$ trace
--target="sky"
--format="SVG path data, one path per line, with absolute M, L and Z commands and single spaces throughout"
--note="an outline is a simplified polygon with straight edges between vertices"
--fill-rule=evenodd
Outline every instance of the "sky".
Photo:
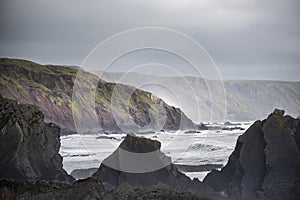
M 0 0 L 0 57 L 10 57 L 27 59 L 46 64 L 80 65 L 92 49 L 107 38 L 122 31 L 142 27 L 162 27 L 179 31 L 191 37 L 204 47 L 217 65 L 223 79 L 244 79 L 300 81 L 300 1 L 294 0 L 186 0 L 89 0 L 82 1 L 72 0 L 53 0 L 49 1 L 39 0 Z M 131 65 L 132 62 L 141 64 L 146 61 L 174 63 L 174 58 L 163 53 L 144 51 L 123 60 L 120 65 Z M 177 67 L 184 68 L 184 64 L 180 65 L 178 60 Z

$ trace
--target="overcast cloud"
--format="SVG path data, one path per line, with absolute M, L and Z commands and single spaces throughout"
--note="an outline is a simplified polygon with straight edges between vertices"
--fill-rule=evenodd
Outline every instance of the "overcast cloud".
M 192 37 L 205 47 L 218 66 L 224 79 L 266 79 L 300 81 L 300 1 L 296 0 L 212 0 L 153 0 L 149 1 L 133 0 L 87 0 L 83 1 L 67 0 L 53 0 L 49 1 L 33 0 L 1 0 L 0 7 L 0 57 L 14 57 L 28 59 L 43 63 L 80 65 L 88 53 L 100 42 L 112 35 L 124 30 L 140 27 L 150 26 L 170 28 L 180 31 Z

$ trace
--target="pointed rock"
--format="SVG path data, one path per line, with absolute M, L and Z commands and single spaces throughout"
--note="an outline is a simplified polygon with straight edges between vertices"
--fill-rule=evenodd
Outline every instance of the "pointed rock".
M 192 192 L 201 196 L 211 196 L 216 193 L 212 192 L 211 188 L 205 186 L 197 179 L 192 180 L 184 174 L 179 171 L 174 164 L 171 163 L 171 159 L 162 153 L 160 150 L 161 145 L 159 141 L 149 139 L 142 137 L 138 137 L 132 134 L 128 134 L 115 152 L 104 160 L 99 169 L 92 175 L 115 187 L 118 187 L 126 182 L 133 187 L 148 187 L 160 184 L 170 187 L 172 187 Z

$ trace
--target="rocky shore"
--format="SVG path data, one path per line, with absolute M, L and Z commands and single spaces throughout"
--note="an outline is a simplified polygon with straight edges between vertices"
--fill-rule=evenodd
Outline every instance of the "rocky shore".
M 300 120 L 284 114 L 284 111 L 277 109 L 264 120 L 258 120 L 242 135 L 238 138 L 235 149 L 230 156 L 227 164 L 220 170 L 212 169 L 222 167 L 210 165 L 200 167 L 196 166 L 176 165 L 171 162 L 171 158 L 160 152 L 161 145 L 159 141 L 128 134 L 117 149 L 110 156 L 105 159 L 98 169 L 89 172 L 92 177 L 74 182 L 74 178 L 66 173 L 62 166 L 62 158 L 58 153 L 60 145 L 60 129 L 57 125 L 45 123 L 43 114 L 36 106 L 20 104 L 12 100 L 7 99 L 0 96 L 0 183 L 0 198 L 9 200 L 14 199 L 148 199 L 220 199 L 239 200 L 270 199 L 275 200 L 284 199 L 289 200 L 300 199 Z M 213 171 L 205 177 L 203 183 L 197 179 L 192 180 L 180 171 L 188 171 L 199 170 L 204 169 Z M 123 156 L 131 153 L 145 155 L 151 154 L 151 159 L 142 160 L 135 158 Z M 143 167 L 150 170 L 143 172 L 126 171 L 126 167 L 130 166 L 139 171 Z M 151 170 L 155 165 L 164 167 L 155 170 Z M 124 151 L 129 153 L 124 155 Z
M 176 189 L 167 187 L 163 185 L 158 185 L 147 188 L 133 188 L 126 184 L 122 184 L 119 188 L 114 188 L 98 179 L 92 178 L 78 181 L 72 184 L 61 183 L 57 182 L 37 181 L 26 181 L 0 180 L 0 199 L 7 200 L 23 199 L 24 200 L 43 200 L 56 199 L 89 200 L 93 199 L 106 200 L 117 200 L 140 199 L 155 200 L 159 199 L 168 200 L 180 200 L 184 199 L 193 200 L 205 200 L 205 198 L 201 198 L 191 193 L 184 191 L 180 191 Z

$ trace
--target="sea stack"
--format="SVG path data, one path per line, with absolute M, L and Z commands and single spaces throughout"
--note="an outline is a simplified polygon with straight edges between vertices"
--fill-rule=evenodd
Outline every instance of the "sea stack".
M 146 138 L 142 137 L 138 137 L 132 134 L 128 134 L 120 145 L 110 156 L 106 158 L 98 169 L 93 176 L 100 178 L 104 181 L 116 187 L 121 185 L 122 183 L 126 182 L 132 186 L 143 187 L 151 186 L 152 185 L 156 185 L 160 183 L 169 186 L 173 186 L 188 185 L 191 181 L 189 178 L 177 170 L 177 169 L 171 162 L 171 158 L 160 152 L 161 143 L 159 141 Z M 150 155 L 146 153 L 156 152 L 149 156 L 151 158 L 145 163 L 141 163 L 137 160 L 133 161 L 124 157 L 126 155 L 121 152 L 130 152 L 139 154 Z M 126 172 L 126 166 L 127 162 L 129 167 L 130 164 L 143 166 L 147 167 L 148 164 L 149 168 L 149 172 L 144 173 L 138 170 L 142 169 L 137 169 L 136 173 L 132 172 Z M 154 171 L 150 168 L 155 165 L 158 166 L 166 166 L 162 168 Z M 106 162 L 114 166 L 113 167 L 105 165 Z M 125 166 L 123 167 L 124 171 L 120 167 Z
M 160 184 L 162 184 L 168 187 L 176 188 L 182 191 L 189 191 L 202 197 L 211 197 L 217 194 L 211 190 L 211 188 L 204 185 L 197 179 L 192 180 L 184 174 L 179 171 L 173 163 L 171 163 L 171 158 L 167 156 L 160 151 L 161 143 L 158 141 L 142 137 L 138 137 L 132 134 L 128 134 L 115 152 L 105 159 L 93 176 L 102 180 L 117 188 L 122 184 L 127 183 L 133 187 L 140 187 L 144 188 Z M 166 165 L 165 167 L 147 172 L 142 173 L 137 171 L 137 173 L 123 171 L 119 169 L 116 169 L 106 165 L 106 163 L 123 165 L 126 165 L 126 162 L 131 162 L 136 165 L 145 167 L 149 166 L 149 170 L 153 166 Z M 155 152 L 148 160 L 143 163 L 137 163 L 140 162 L 136 160 L 126 159 L 126 155 L 122 154 L 123 151 L 148 155 L 148 153 Z

